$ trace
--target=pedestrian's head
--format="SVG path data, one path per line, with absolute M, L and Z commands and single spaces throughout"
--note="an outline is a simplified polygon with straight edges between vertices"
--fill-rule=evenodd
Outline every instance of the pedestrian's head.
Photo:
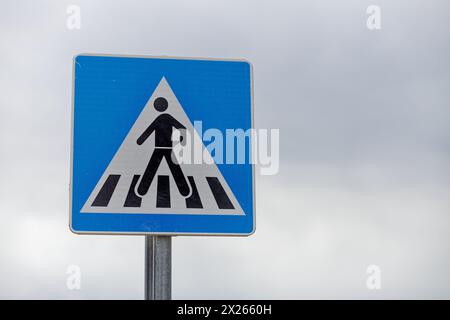
M 155 99 L 154 104 L 155 109 L 160 112 L 164 112 L 167 108 L 168 107 L 168 103 L 166 99 L 162 97 L 157 97 L 159 98 Z

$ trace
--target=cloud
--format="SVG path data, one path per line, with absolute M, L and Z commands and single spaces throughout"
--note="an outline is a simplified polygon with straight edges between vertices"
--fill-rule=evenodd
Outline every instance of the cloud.
M 367 31 L 365 10 L 373 1 L 316 1 L 285 1 L 189 1 L 155 1 L 144 4 L 138 1 L 79 1 L 81 12 L 81 31 L 71 31 L 66 28 L 66 6 L 73 2 L 5 1 L 0 14 L 0 35 L 4 41 L 1 55 L 0 136 L 0 265 L 0 298 L 51 298 L 68 299 L 91 298 L 141 298 L 143 294 L 143 237 L 75 236 L 68 231 L 68 202 L 72 57 L 79 52 L 243 58 L 253 61 L 255 75 L 255 117 L 257 128 L 280 128 L 280 175 L 257 178 L 257 233 L 251 238 L 220 238 L 178 237 L 174 239 L 173 296 L 179 298 L 449 298 L 449 277 L 445 274 L 450 264 L 448 257 L 449 167 L 448 137 L 450 132 L 448 103 L 450 78 L 448 31 L 448 1 L 378 1 L 382 11 L 382 30 Z M 369 291 L 365 286 L 368 264 L 378 264 L 382 271 L 382 291 Z M 72 291 L 66 289 L 66 267 L 79 264 L 82 274 L 82 290 Z

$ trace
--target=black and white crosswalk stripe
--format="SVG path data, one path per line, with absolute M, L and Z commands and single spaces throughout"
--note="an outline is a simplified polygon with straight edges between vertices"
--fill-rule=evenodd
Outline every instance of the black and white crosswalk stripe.
M 103 207 L 108 206 L 110 200 L 119 181 L 120 177 L 120 175 L 110 175 L 106 180 L 92 204 L 92 206 L 99 207 Z
M 203 207 L 200 197 L 198 193 L 197 187 L 194 180 L 192 176 L 188 176 L 188 179 L 192 189 L 192 193 L 191 196 L 186 199 L 186 207 L 189 208 L 193 208 L 202 209 Z
M 221 209 L 234 209 L 234 207 L 231 201 L 220 183 L 219 179 L 216 177 L 206 177 L 206 179 L 209 185 L 217 204 L 220 210 Z
M 124 207 L 140 207 L 142 202 L 142 198 L 136 195 L 134 190 L 138 181 L 139 181 L 140 175 L 134 175 L 124 204 Z
M 107 207 L 112 197 L 122 175 L 109 175 L 91 205 L 93 207 Z M 234 209 L 232 202 L 217 177 L 205 177 L 217 205 L 218 209 Z M 157 184 L 156 207 L 159 208 L 171 208 L 170 187 L 170 177 L 167 175 L 157 175 Z M 125 207 L 141 207 L 142 199 L 135 191 L 140 175 L 134 175 L 128 190 L 127 196 L 123 205 Z M 191 176 L 187 176 L 192 189 L 191 195 L 185 199 L 186 204 L 186 208 L 199 209 L 203 209 L 203 205 L 194 178 Z
M 170 208 L 171 205 L 170 200 L 170 189 L 169 176 L 167 175 L 159 175 L 157 181 L 157 190 L 156 207 L 161 208 Z

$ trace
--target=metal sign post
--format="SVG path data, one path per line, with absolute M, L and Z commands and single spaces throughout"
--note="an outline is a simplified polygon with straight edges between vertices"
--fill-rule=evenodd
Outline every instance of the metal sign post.
M 145 300 L 171 300 L 171 236 L 145 236 Z

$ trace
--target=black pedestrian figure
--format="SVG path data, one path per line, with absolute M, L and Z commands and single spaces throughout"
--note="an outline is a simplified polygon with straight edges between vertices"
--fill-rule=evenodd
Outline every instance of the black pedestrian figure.
M 191 192 L 190 186 L 183 173 L 179 164 L 173 161 L 174 157 L 172 147 L 172 136 L 173 128 L 180 129 L 186 129 L 183 125 L 170 115 L 166 113 L 163 113 L 156 118 L 142 134 L 137 140 L 137 144 L 142 145 L 150 135 L 155 131 L 155 149 L 151 157 L 137 189 L 137 193 L 141 196 L 144 196 L 148 191 L 158 168 L 163 158 L 165 158 L 180 193 L 183 197 L 187 197 Z M 158 97 L 154 102 L 155 109 L 160 112 L 164 112 L 168 108 L 168 103 L 166 99 L 162 97 Z

